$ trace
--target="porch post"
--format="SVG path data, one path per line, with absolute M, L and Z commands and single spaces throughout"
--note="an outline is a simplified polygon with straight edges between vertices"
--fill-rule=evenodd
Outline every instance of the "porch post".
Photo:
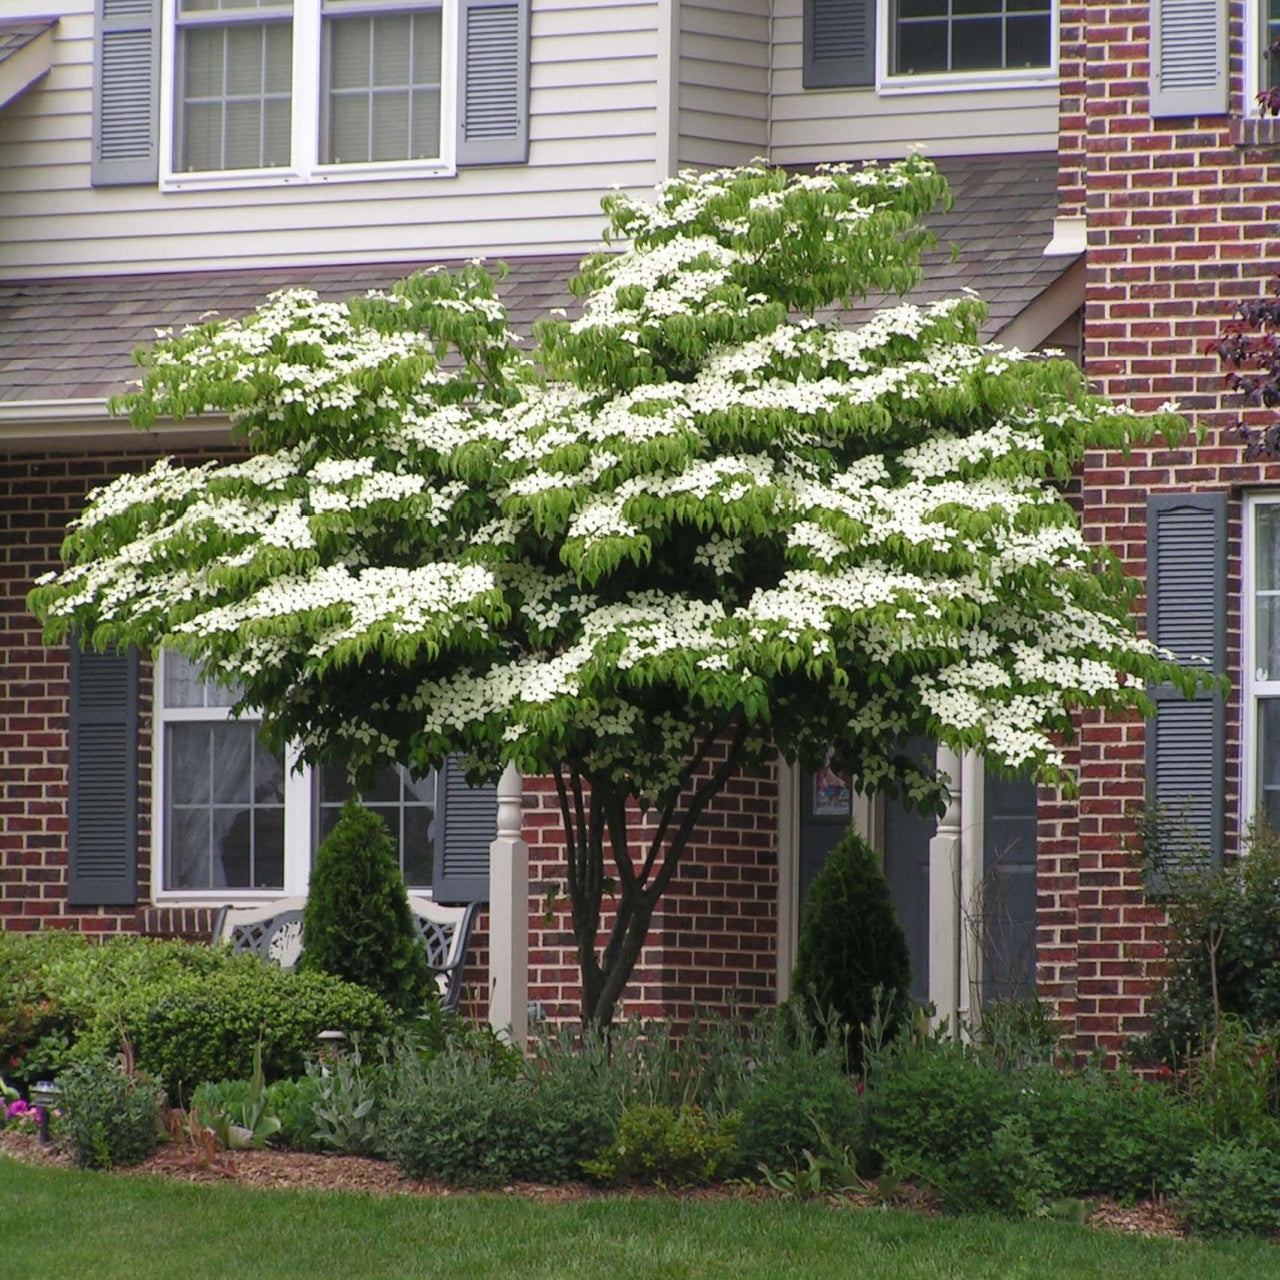
M 522 779 L 514 765 L 508 764 L 498 784 L 497 835 L 490 848 L 489 955 L 489 1024 L 518 1047 L 524 1048 L 528 1029 L 527 1000 L 528 978 L 528 847 L 522 838 Z
M 929 997 L 935 1008 L 935 1017 L 938 1024 L 948 1023 L 951 1033 L 957 1034 L 960 1005 L 960 965 L 961 767 L 958 755 L 946 745 L 938 745 L 936 757 L 937 772 L 947 778 L 947 804 L 929 846 Z

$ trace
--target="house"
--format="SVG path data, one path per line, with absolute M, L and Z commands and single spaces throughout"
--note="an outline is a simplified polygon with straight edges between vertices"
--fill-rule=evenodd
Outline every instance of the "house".
M 517 329 L 567 298 L 563 282 L 600 234 L 599 193 L 613 186 L 640 192 L 683 166 L 734 164 L 761 154 L 782 165 L 892 157 L 921 145 L 952 178 L 957 206 L 940 218 L 922 297 L 977 285 L 991 304 L 988 337 L 1072 350 L 1113 394 L 1218 407 L 1217 369 L 1199 350 L 1240 284 L 1256 292 L 1265 274 L 1265 211 L 1266 164 L 1249 160 L 1270 128 L 1247 108 L 1259 65 L 1235 34 L 1231 115 L 1178 98 L 1179 117 L 1150 118 L 1146 11 L 1035 0 L 995 0 L 974 15 L 874 0 L 651 0 L 571 4 L 564 0 L 284 0 L 248 8 L 183 0 L 61 0 L 56 13 L 25 0 L 0 0 L 0 653 L 0 927 L 205 936 L 222 904 L 304 891 L 313 847 L 344 791 L 340 777 L 294 770 L 260 750 L 251 722 L 227 720 L 228 696 L 177 659 L 88 658 L 44 647 L 24 599 L 92 485 L 164 454 L 200 457 L 230 448 L 225 424 L 202 419 L 137 433 L 104 410 L 130 376 L 133 347 L 209 311 L 236 315 L 284 284 L 346 297 L 428 264 L 484 256 L 511 264 L 503 294 Z M 1124 857 L 1126 808 L 1143 797 L 1143 726 L 1085 722 L 1080 745 L 1082 800 L 1070 806 L 1022 781 L 986 777 L 980 760 L 941 757 L 954 801 L 937 824 L 856 796 L 846 784 L 777 766 L 737 780 L 709 817 L 657 916 L 630 994 L 630 1008 L 679 1017 L 729 996 L 759 1007 L 786 995 L 802 891 L 850 819 L 877 841 L 911 941 L 919 991 L 944 1014 L 971 1014 L 988 998 L 1029 989 L 1033 974 L 1085 1040 L 1117 1036 L 1140 1010 L 1157 921 Z M 442 780 L 391 775 L 371 798 L 396 829 L 408 880 L 444 896 L 484 896 L 492 798 Z M 1093 458 L 1082 480 L 1086 526 L 1145 572 L 1146 488 L 1205 490 L 1206 499 L 1253 479 L 1234 440 L 1212 438 L 1205 447 L 1135 463 Z M 522 780 L 522 835 L 529 849 L 528 996 L 550 1016 L 572 1012 L 578 967 L 563 913 L 542 910 L 563 853 L 554 797 L 544 780 Z M 1268 530 L 1265 502 L 1231 498 L 1235 659 L 1239 662 L 1242 522 Z M 1263 708 L 1260 686 L 1226 707 L 1237 761 Z M 1226 769 L 1215 814 L 1245 802 Z M 484 927 L 469 984 L 487 990 Z

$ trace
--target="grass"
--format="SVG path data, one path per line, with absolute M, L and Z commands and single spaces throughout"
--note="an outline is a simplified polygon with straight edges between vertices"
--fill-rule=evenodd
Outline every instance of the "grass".
M 0 1157 L 0 1273 L 8 1280 L 199 1280 L 245 1275 L 258 1280 L 373 1280 L 721 1280 L 847 1280 L 1078 1280 L 1185 1280 L 1236 1275 L 1280 1278 L 1280 1249 L 1261 1242 L 1207 1243 L 1122 1237 L 1056 1221 L 1011 1222 L 982 1218 L 932 1220 L 903 1212 L 843 1211 L 799 1203 L 616 1198 L 550 1206 L 502 1196 L 461 1195 L 434 1199 L 246 1189 L 233 1185 L 197 1185 L 146 1177 L 122 1177 L 26 1165 Z

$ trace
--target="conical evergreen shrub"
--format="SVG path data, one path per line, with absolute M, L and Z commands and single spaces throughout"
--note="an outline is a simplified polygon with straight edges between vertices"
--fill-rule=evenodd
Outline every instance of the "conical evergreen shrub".
M 347 802 L 337 823 L 318 849 L 303 918 L 303 953 L 299 968 L 322 971 L 359 984 L 381 995 L 392 1007 L 405 1014 L 418 1013 L 425 1002 L 435 997 L 435 985 L 424 950 L 418 942 L 415 925 L 390 833 L 382 819 L 352 799 Z
M 873 1018 L 876 987 L 882 988 L 892 1025 L 902 1018 L 910 1005 L 911 967 L 908 945 L 875 851 L 852 829 L 838 844 L 812 884 L 804 904 L 791 989 L 817 1021 L 823 1021 L 833 1010 L 847 1029 L 850 1070 L 861 1065 L 861 1029 Z

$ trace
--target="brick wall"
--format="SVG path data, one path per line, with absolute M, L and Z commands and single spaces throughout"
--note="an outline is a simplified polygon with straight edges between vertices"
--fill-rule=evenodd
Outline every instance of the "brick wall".
M 1228 621 L 1232 670 L 1240 671 L 1241 491 L 1250 486 L 1280 487 L 1280 467 L 1246 464 L 1235 427 L 1239 409 L 1223 393 L 1221 368 L 1206 348 L 1240 300 L 1266 293 L 1280 263 L 1280 132 L 1272 121 L 1243 120 L 1243 3 L 1232 4 L 1232 116 L 1153 121 L 1148 110 L 1148 5 L 1108 3 L 1062 6 L 1060 214 L 1087 217 L 1088 243 L 1084 338 L 1084 368 L 1099 391 L 1144 410 L 1176 398 L 1205 437 L 1198 443 L 1087 458 L 1081 479 L 1085 533 L 1092 542 L 1112 546 L 1135 579 L 1146 578 L 1145 501 L 1150 492 L 1174 489 L 1230 489 L 1231 614 Z M 1127 1034 L 1141 1028 L 1144 1005 L 1160 962 L 1163 916 L 1145 900 L 1133 855 L 1133 814 L 1145 792 L 1143 724 L 1084 717 L 1079 735 L 1080 795 L 1073 805 L 1048 796 L 1041 805 L 1038 928 L 1040 984 L 1075 1028 L 1079 1050 L 1117 1047 Z M 1237 690 L 1228 702 L 1228 849 L 1238 840 L 1242 708 Z

